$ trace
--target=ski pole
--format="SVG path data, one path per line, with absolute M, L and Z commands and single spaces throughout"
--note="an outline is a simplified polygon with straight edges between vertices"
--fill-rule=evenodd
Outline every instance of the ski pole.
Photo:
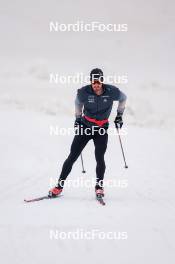
M 86 173 L 85 169 L 84 168 L 83 157 L 81 152 L 81 159 L 82 169 L 82 173 Z
M 125 165 L 125 168 L 128 168 L 128 164 L 127 166 L 124 152 L 121 139 L 119 132 L 119 128 L 117 126 L 116 128 L 118 133 L 120 145 L 121 147 L 123 157 Z

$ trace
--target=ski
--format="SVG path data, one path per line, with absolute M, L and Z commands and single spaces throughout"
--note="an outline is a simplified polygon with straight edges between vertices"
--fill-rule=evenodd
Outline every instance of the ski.
M 51 197 L 47 195 L 48 196 L 43 196 L 31 199 L 24 199 L 24 202 L 28 203 L 33 202 L 35 202 L 48 199 L 55 199 L 61 197 L 62 195 L 57 196 L 55 197 Z M 104 206 L 106 203 L 104 201 L 102 196 L 97 196 L 96 199 L 100 204 Z
M 55 197 L 51 197 L 47 195 L 48 196 L 43 196 L 31 199 L 24 199 L 24 203 L 25 201 L 26 203 L 39 201 L 47 199 L 54 199 L 59 197 L 63 195 L 60 195 Z
M 106 203 L 104 201 L 102 196 L 100 195 L 101 196 L 96 196 L 96 200 L 102 205 L 104 206 Z

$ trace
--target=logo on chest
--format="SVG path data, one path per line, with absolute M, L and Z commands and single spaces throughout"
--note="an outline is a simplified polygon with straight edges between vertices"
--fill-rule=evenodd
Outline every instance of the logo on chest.
M 109 96 L 102 96 L 103 100 L 104 103 L 108 102 L 108 100 Z
M 88 96 L 88 103 L 95 103 L 95 97 L 93 95 L 89 95 L 91 96 Z

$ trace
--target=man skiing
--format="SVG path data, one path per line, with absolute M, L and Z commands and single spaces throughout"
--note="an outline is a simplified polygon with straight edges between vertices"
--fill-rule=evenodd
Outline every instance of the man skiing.
M 96 197 L 104 197 L 104 191 L 103 184 L 105 169 L 106 168 L 105 163 L 104 156 L 107 148 L 108 136 L 107 132 L 109 124 L 108 119 L 112 109 L 113 101 L 119 101 L 117 111 L 117 115 L 114 122 L 117 128 L 121 128 L 123 124 L 122 116 L 125 108 L 126 100 L 126 95 L 116 87 L 112 85 L 104 84 L 103 81 L 103 73 L 101 69 L 96 68 L 91 71 L 90 76 L 91 84 L 83 87 L 77 90 L 77 95 L 75 101 L 75 121 L 74 125 L 75 129 L 75 135 L 71 146 L 70 153 L 63 165 L 61 173 L 58 182 L 57 186 L 53 188 L 49 191 L 49 197 L 56 197 L 63 191 L 64 183 L 71 170 L 74 163 L 77 159 L 88 142 L 88 141 L 92 139 L 94 143 L 95 148 L 96 170 L 96 182 L 95 189 Z

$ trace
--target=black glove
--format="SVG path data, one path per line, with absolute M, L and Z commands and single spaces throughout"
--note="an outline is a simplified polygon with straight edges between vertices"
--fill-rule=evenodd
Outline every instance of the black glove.
M 118 113 L 114 121 L 116 128 L 120 128 L 121 129 L 123 125 L 122 114 Z
M 79 127 L 81 124 L 81 117 L 77 117 L 74 123 L 74 128 L 79 128 Z

